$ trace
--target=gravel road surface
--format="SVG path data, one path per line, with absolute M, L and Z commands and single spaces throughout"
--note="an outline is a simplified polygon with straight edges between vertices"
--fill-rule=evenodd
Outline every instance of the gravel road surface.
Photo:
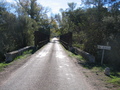
M 94 89 L 87 81 L 85 76 L 84 75 L 70 58 L 66 53 L 62 46 L 61 45 L 57 40 L 55 37 L 51 42 L 46 45 L 41 49 L 31 56 L 31 58 L 23 65 L 9 76 L 0 86 L 0 90 L 94 90 Z

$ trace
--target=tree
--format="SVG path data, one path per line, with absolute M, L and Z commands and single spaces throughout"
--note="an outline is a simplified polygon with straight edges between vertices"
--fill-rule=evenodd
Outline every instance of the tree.
M 8 12 L 6 8 L 4 7 L 5 5 L 5 3 L 3 3 L 4 5 L 3 7 L 1 4 L 0 9 L 0 59 L 3 59 L 4 58 L 4 54 L 7 52 L 12 51 L 10 50 L 15 50 L 16 48 L 16 46 L 14 34 L 16 23 L 16 16 L 13 14 Z M 12 21 L 12 25 L 11 23 Z
M 51 33 L 51 37 L 60 35 L 60 32 L 59 31 L 57 22 L 54 17 L 51 17 L 50 28 Z
M 50 34 L 50 23 L 46 13 L 47 13 L 47 9 L 46 9 L 39 4 L 37 4 L 36 0 L 18 0 L 17 5 L 11 5 L 14 6 L 9 8 L 14 8 L 16 11 L 14 13 L 8 10 L 7 7 L 4 7 L 8 4 L 6 2 L 2 3 L 0 3 L 0 60 L 3 59 L 5 53 L 22 48 L 29 45 L 29 46 L 33 46 L 34 44 L 34 31 L 39 30 L 42 32 L 47 33 L 45 34 Z
M 18 4 L 23 8 L 21 9 L 25 9 L 24 10 L 28 15 L 29 16 L 33 19 L 38 22 L 39 21 L 43 18 L 41 17 L 45 17 L 43 16 L 49 11 L 42 6 L 43 5 L 37 4 L 37 0 L 19 0 Z
M 69 9 L 67 10 L 73 11 L 76 7 L 77 4 L 73 2 L 72 3 L 68 3 Z

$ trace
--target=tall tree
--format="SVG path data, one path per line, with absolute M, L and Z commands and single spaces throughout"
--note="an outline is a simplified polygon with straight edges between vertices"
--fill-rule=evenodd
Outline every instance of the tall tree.
M 21 6 L 25 11 L 28 15 L 30 15 L 31 18 L 37 21 L 40 21 L 41 17 L 42 17 L 47 13 L 47 9 L 45 9 L 42 5 L 38 4 L 37 5 L 37 0 L 19 0 L 18 4 L 22 5 Z
M 71 11 L 73 11 L 76 7 L 77 4 L 73 2 L 72 3 L 68 3 L 69 9 Z

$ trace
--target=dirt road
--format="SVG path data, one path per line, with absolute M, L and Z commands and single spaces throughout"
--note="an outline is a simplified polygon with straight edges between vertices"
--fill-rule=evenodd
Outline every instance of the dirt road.
M 0 86 L 0 90 L 94 90 L 94 88 L 87 82 L 83 73 L 79 71 L 78 67 L 75 64 L 66 53 L 63 48 L 56 39 L 55 37 L 53 40 L 41 49 L 31 56 L 27 62 L 14 72 L 5 80 L 3 82 Z

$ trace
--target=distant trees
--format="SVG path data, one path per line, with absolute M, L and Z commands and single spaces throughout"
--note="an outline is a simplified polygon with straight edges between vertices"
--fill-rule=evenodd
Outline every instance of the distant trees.
M 47 33 L 50 31 L 48 29 L 50 28 L 49 23 L 50 23 L 48 18 L 47 15 L 48 10 L 49 12 L 48 8 L 44 8 L 42 5 L 38 4 L 37 5 L 37 0 L 19 0 L 19 2 L 17 3 L 20 7 L 18 10 L 22 8 L 22 10 L 24 13 L 25 14 L 32 19 L 35 20 L 38 25 L 37 29 L 38 28 L 40 28 L 42 31 L 40 32 L 44 32 Z M 43 31 L 44 30 L 42 29 L 46 30 L 47 31 Z
M 3 61 L 4 59 L 4 54 L 11 51 L 24 47 L 28 45 L 34 45 L 34 31 L 38 30 L 45 33 L 50 34 L 50 29 L 49 31 L 50 25 L 48 24 L 50 24 L 49 20 L 46 13 L 47 13 L 48 10 L 41 5 L 37 4 L 36 0 L 18 0 L 17 5 L 11 5 L 14 7 L 10 7 L 15 10 L 15 12 L 11 11 L 12 10 L 8 11 L 6 5 L 7 7 L 7 3 L 5 2 L 0 2 L 0 61 Z
M 99 57 L 98 57 L 101 53 L 101 51 L 97 49 L 97 45 L 110 45 L 112 48 L 112 50 L 108 52 L 107 53 L 105 57 L 106 59 L 106 63 L 111 63 L 111 64 L 115 63 L 115 65 L 120 65 L 119 57 L 120 49 L 120 0 L 115 3 L 110 2 L 112 3 L 110 5 L 106 5 L 102 0 L 83 0 L 84 2 L 83 8 L 79 7 L 80 8 L 76 8 L 77 3 L 68 3 L 68 7 L 70 7 L 65 10 L 61 9 L 61 14 L 57 14 L 53 17 L 49 18 L 47 16 L 48 9 L 37 3 L 37 0 L 17 0 L 17 6 L 13 4 L 15 11 L 14 13 L 7 10 L 5 2 L 0 2 L 0 60 L 2 60 L 4 56 L 4 54 L 10 51 L 18 49 L 28 45 L 33 45 L 34 38 L 33 33 L 36 29 L 44 33 L 50 34 L 50 29 L 53 34 L 51 35 L 60 35 L 69 32 L 73 32 L 73 46 L 76 46 L 96 56 L 96 57 L 99 62 Z M 110 8 L 107 7 L 109 6 Z
M 104 6 L 106 4 L 101 0 L 85 0 L 88 1 L 84 3 L 84 6 L 88 7 L 86 8 L 80 8 L 74 9 L 76 4 L 74 3 L 70 3 L 68 4 L 69 8 L 65 10 L 62 10 L 61 15 L 63 16 L 58 16 L 60 15 L 56 16 L 61 18 L 57 19 L 59 18 L 56 19 L 58 22 L 60 26 L 60 33 L 62 34 L 68 32 L 73 32 L 73 46 L 76 46 L 96 56 L 96 57 L 99 62 L 99 57 L 98 57 L 100 53 L 102 52 L 97 49 L 97 45 L 107 45 L 109 44 L 112 48 L 112 50 L 107 53 L 106 56 L 106 63 L 115 63 L 116 65 L 120 65 L 119 56 L 118 54 L 120 53 L 119 49 L 120 49 L 120 12 L 120 2 L 118 2 L 111 4 L 111 10 Z M 93 1 L 95 2 L 92 2 Z M 116 61 L 113 61 L 114 60 Z
M 52 16 L 50 20 L 50 25 L 51 37 L 58 36 L 59 34 L 59 32 L 58 25 L 56 21 Z

